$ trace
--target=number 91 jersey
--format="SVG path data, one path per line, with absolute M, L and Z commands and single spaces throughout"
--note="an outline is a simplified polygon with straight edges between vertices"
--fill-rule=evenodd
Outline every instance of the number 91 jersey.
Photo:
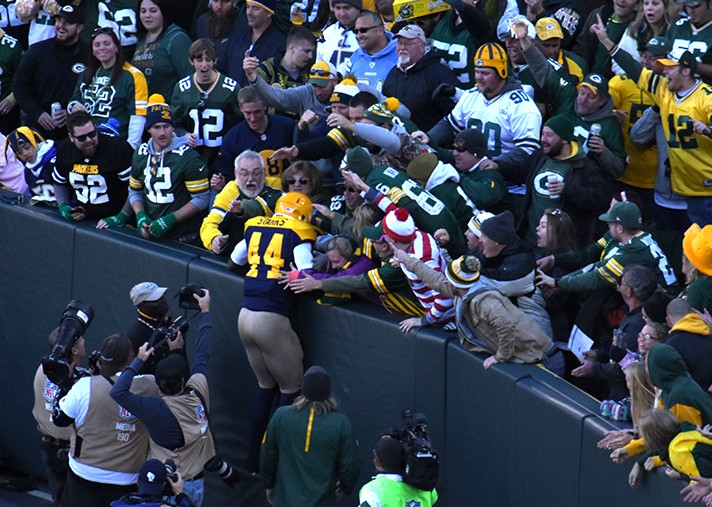
M 248 220 L 245 226 L 245 241 L 247 248 L 247 260 L 250 268 L 246 275 L 244 289 L 244 307 L 253 311 L 262 311 L 289 315 L 293 293 L 277 283 L 282 270 L 289 270 L 291 265 L 295 260 L 294 249 L 305 242 L 310 247 L 316 239 L 316 232 L 311 224 L 277 214 L 271 217 L 256 217 Z
M 86 157 L 67 138 L 58 144 L 54 170 L 51 176 L 55 183 L 61 185 L 70 185 L 73 189 L 78 203 L 85 208 L 88 218 L 103 218 L 117 214 L 122 208 L 127 196 L 128 181 L 130 176 L 133 151 L 130 145 L 122 139 L 101 134 L 97 137 L 97 148 L 94 156 Z

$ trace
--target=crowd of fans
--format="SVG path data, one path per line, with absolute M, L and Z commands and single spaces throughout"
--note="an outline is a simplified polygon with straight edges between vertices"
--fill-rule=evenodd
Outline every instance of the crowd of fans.
M 424 0 L 339 0 L 296 3 L 273 0 L 212 0 L 186 10 L 184 3 L 161 0 L 46 2 L 16 0 L 15 19 L 0 34 L 0 130 L 4 146 L 1 185 L 57 209 L 67 221 L 96 220 L 98 228 L 133 227 L 148 240 L 175 240 L 208 249 L 250 280 L 250 304 L 240 316 L 240 332 L 263 391 L 248 468 L 257 470 L 259 441 L 279 387 L 281 404 L 291 404 L 300 388 L 302 365 L 259 363 L 270 346 L 266 332 L 279 324 L 293 339 L 291 357 L 301 358 L 299 341 L 284 316 L 292 293 L 318 292 L 320 304 L 343 304 L 355 296 L 375 302 L 399 317 L 403 333 L 425 325 L 457 331 L 466 349 L 486 353 L 485 368 L 501 362 L 541 363 L 602 400 L 603 415 L 632 420 L 639 440 L 628 434 L 608 434 L 600 446 L 615 449 L 613 460 L 655 452 L 681 474 L 712 477 L 712 468 L 692 467 L 671 448 L 681 438 L 694 438 L 699 449 L 712 443 L 705 430 L 690 437 L 688 424 L 711 425 L 712 343 L 709 311 L 712 305 L 712 33 L 712 4 L 704 0 L 622 0 L 595 6 L 574 1 Z M 712 482 L 700 478 L 687 497 L 712 505 Z M 631 484 L 660 461 L 641 459 L 631 474 Z M 684 399 L 667 374 L 686 379 Z M 577 355 L 572 353 L 583 336 L 593 344 Z M 290 288 L 274 305 L 264 295 Z M 675 415 L 656 415 L 653 405 Z

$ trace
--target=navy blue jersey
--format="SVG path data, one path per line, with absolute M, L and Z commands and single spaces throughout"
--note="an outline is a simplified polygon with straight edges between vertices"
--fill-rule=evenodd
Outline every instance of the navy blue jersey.
M 269 217 L 256 217 L 246 222 L 245 229 L 245 239 L 247 247 L 247 258 L 250 268 L 246 275 L 244 287 L 244 307 L 250 310 L 276 313 L 288 316 L 294 294 L 277 283 L 282 270 L 289 270 L 294 258 L 294 248 L 303 243 L 313 244 L 316 238 L 316 231 L 310 224 L 280 215 Z

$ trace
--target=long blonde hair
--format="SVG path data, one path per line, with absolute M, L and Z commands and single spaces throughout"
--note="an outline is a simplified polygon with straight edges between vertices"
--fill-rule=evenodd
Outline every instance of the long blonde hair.
M 632 363 L 625 368 L 624 373 L 630 384 L 631 402 L 631 416 L 634 427 L 636 427 L 639 419 L 643 413 L 651 409 L 653 406 L 655 396 L 653 383 L 643 361 Z

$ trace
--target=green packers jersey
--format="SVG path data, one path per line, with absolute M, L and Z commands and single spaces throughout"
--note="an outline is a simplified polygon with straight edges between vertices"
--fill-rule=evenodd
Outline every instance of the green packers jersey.
M 12 79 L 22 56 L 22 49 L 19 40 L 6 34 L 0 38 L 0 100 L 5 98 L 12 92 Z
M 209 167 L 213 165 L 223 141 L 223 137 L 227 131 L 243 118 L 237 100 L 237 93 L 240 87 L 236 81 L 219 73 L 216 80 L 205 92 L 196 84 L 193 75 L 183 78 L 176 84 L 171 103 L 172 114 L 177 126 L 196 136 L 197 140 L 197 149 Z
M 136 11 L 138 4 L 138 0 L 83 0 L 81 5 L 82 9 L 85 14 L 85 25 L 80 37 L 87 42 L 90 42 L 90 37 L 92 32 L 97 25 L 103 27 L 107 26 L 113 28 L 115 32 L 119 34 L 122 46 L 125 47 L 135 46 L 137 42 L 137 33 L 136 26 L 137 20 Z
M 193 195 L 209 191 L 208 169 L 197 152 L 186 145 L 158 154 L 149 153 L 148 143 L 143 143 L 133 155 L 131 176 L 129 183 L 132 190 L 142 191 L 145 210 L 150 219 L 154 220 L 176 211 L 192 200 Z M 169 239 L 178 237 L 188 232 L 197 232 L 202 221 L 202 215 L 197 215 L 186 221 L 180 222 L 169 232 Z
M 99 68 L 89 84 L 83 81 L 84 76 L 80 75 L 73 99 L 82 103 L 92 117 L 94 124 L 98 125 L 107 122 L 109 118 L 115 118 L 119 123 L 119 135 L 125 139 L 128 137 L 128 129 L 130 116 L 145 116 L 148 97 L 148 92 L 145 78 L 139 70 L 125 62 L 119 77 L 113 84 L 109 85 L 113 69 Z
M 712 62 L 712 55 L 709 51 L 712 46 L 712 22 L 698 30 L 693 28 L 688 19 L 681 19 L 669 27 L 665 35 L 672 45 L 671 52 L 681 49 L 689 50 L 698 60 L 708 64 Z
M 473 38 L 462 23 L 457 31 L 453 30 L 453 19 L 455 12 L 451 9 L 435 27 L 430 37 L 434 47 L 449 68 L 453 70 L 461 84 L 460 88 L 469 89 L 475 84 L 474 75 L 474 55 L 478 47 L 477 41 Z
M 20 42 L 20 45 L 27 45 L 27 40 L 29 28 L 29 24 L 21 20 L 15 11 L 16 0 L 0 0 L 0 27 L 5 32 Z

